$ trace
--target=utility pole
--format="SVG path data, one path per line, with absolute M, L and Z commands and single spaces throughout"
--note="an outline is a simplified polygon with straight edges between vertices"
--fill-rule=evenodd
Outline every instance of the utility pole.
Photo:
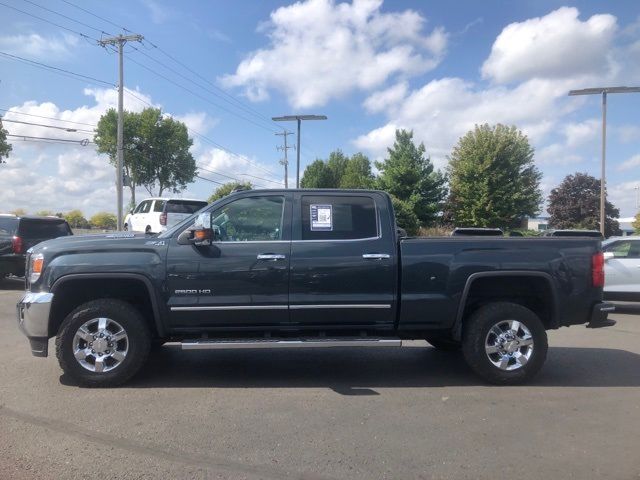
M 301 122 L 303 120 L 327 120 L 327 116 L 323 115 L 289 115 L 291 116 L 273 117 L 272 118 L 273 121 L 297 121 L 297 154 L 296 177 L 296 188 L 300 188 L 300 162 Z
M 601 174 L 600 197 L 600 233 L 605 237 L 605 229 L 606 211 L 605 213 L 606 199 L 605 166 L 606 158 L 606 126 L 607 104 L 607 94 L 612 93 L 640 93 L 640 87 L 597 87 L 595 88 L 589 88 L 578 90 L 571 90 L 568 95 L 570 96 L 583 95 L 601 95 L 602 131 L 601 154 Z
M 118 45 L 118 51 L 119 78 L 118 87 L 118 107 L 117 130 L 117 157 L 116 178 L 117 200 L 117 230 L 121 232 L 123 225 L 123 189 L 124 171 L 123 167 L 124 161 L 123 134 L 123 123 L 124 119 L 123 106 L 123 48 L 126 43 L 132 41 L 140 42 L 144 39 L 142 35 L 132 34 L 134 35 L 120 35 L 113 37 L 104 38 L 98 41 L 100 46 L 105 47 L 108 45 Z
M 295 148 L 294 146 L 287 146 L 287 139 L 288 135 L 294 134 L 285 130 L 281 133 L 274 133 L 278 136 L 283 136 L 284 146 L 276 146 L 277 150 L 282 150 L 284 153 L 284 159 L 279 161 L 284 166 L 284 177 L 285 189 L 288 189 L 288 149 Z

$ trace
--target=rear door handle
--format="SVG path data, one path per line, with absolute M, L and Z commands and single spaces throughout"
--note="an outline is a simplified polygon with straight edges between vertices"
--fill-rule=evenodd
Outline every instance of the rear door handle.
M 380 253 L 368 253 L 362 255 L 362 258 L 367 259 L 374 259 L 379 260 L 384 259 L 388 259 L 391 257 L 390 254 Z
M 257 257 L 258 260 L 266 260 L 275 261 L 282 260 L 286 258 L 286 256 L 282 254 L 258 254 Z

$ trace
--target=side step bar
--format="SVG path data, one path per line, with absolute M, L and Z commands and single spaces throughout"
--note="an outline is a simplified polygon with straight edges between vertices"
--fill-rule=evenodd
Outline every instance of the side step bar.
M 394 338 L 375 338 L 365 339 L 357 338 L 333 339 L 329 338 L 325 339 L 320 339 L 316 338 L 306 339 L 258 339 L 236 340 L 204 340 L 198 339 L 181 342 L 181 348 L 185 350 L 216 349 L 246 349 L 269 348 L 316 348 L 339 347 L 402 347 L 402 340 Z

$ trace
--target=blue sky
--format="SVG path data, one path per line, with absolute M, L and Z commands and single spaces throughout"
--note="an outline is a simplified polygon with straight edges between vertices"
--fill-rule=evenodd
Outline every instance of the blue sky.
M 344 3 L 322 0 L 293 3 L 266 1 L 259 2 L 138 0 L 106 2 L 74 0 L 2 0 L 3 31 L 0 35 L 0 51 L 92 77 L 108 84 L 61 76 L 0 55 L 0 107 L 5 119 L 91 129 L 105 109 L 115 105 L 117 73 L 115 56 L 72 30 L 99 39 L 101 30 L 113 34 L 121 27 L 146 36 L 143 45 L 126 46 L 125 85 L 134 95 L 125 95 L 125 108 L 139 110 L 149 103 L 186 122 L 195 133 L 193 151 L 204 177 L 223 183 L 230 177 L 252 180 L 259 185 L 277 187 L 283 176 L 276 147 L 278 126 L 268 120 L 272 116 L 299 113 L 326 114 L 329 120 L 303 124 L 302 166 L 338 147 L 348 153 L 362 151 L 374 159 L 382 159 L 397 127 L 411 128 L 441 169 L 458 137 L 478 123 L 514 123 L 530 137 L 543 178 L 545 194 L 567 174 L 583 170 L 599 177 L 600 139 L 599 98 L 567 98 L 568 89 L 605 85 L 640 85 L 640 10 L 635 2 L 486 1 L 440 2 L 367 0 Z M 0 169 L 0 204 L 5 212 L 21 207 L 29 211 L 82 209 L 86 214 L 116 209 L 112 167 L 89 146 L 34 143 L 15 140 L 13 155 Z M 607 170 L 610 198 L 626 217 L 635 214 L 635 193 L 640 165 L 640 94 L 609 96 Z M 76 139 L 91 137 L 91 133 L 66 131 L 5 121 L 5 127 L 11 134 Z M 182 195 L 206 198 L 217 185 L 198 178 Z M 191 90 L 196 96 L 160 77 L 158 73 Z M 101 19 L 72 6 L 77 4 Z

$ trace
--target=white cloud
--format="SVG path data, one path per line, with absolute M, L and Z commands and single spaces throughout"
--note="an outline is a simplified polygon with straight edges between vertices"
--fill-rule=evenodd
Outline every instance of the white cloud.
M 575 78 L 580 76 L 595 75 L 600 76 L 611 69 L 611 61 L 610 54 L 617 27 L 615 17 L 608 14 L 594 15 L 584 22 L 579 19 L 579 11 L 575 8 L 563 7 L 544 16 L 513 23 L 504 28 L 494 43 L 489 57 L 482 66 L 483 76 L 499 83 L 518 81 L 531 78 Z
M 357 147 L 366 150 L 379 157 L 385 154 L 385 149 L 391 144 L 395 128 L 413 129 L 416 141 L 424 142 L 428 152 L 438 166 L 444 166 L 447 156 L 458 139 L 477 124 L 490 123 L 515 124 L 527 134 L 536 146 L 556 124 L 558 117 L 575 108 L 575 104 L 557 101 L 566 96 L 568 85 L 563 81 L 530 80 L 513 88 L 499 87 L 484 88 L 456 77 L 434 80 L 411 92 L 400 102 L 387 110 L 388 124 L 357 138 L 354 142 Z
M 9 35 L 0 37 L 0 49 L 9 53 L 20 56 L 25 56 L 29 58 L 48 59 L 59 59 L 69 57 L 73 48 L 77 45 L 79 41 L 77 37 L 66 34 L 59 36 L 46 38 L 35 32 L 30 34 Z
M 158 2 L 154 0 L 142 0 L 142 3 L 149 9 L 153 23 L 157 24 L 161 24 L 168 20 L 171 14 L 171 10 Z
M 381 12 L 381 0 L 357 0 L 352 3 L 336 3 L 332 0 L 306 0 L 271 12 L 270 21 L 262 27 L 268 31 L 270 46 L 252 52 L 239 64 L 235 73 L 221 78 L 222 84 L 228 87 L 243 87 L 248 98 L 254 101 L 267 100 L 270 90 L 278 90 L 284 93 L 293 107 L 304 108 L 324 105 L 331 99 L 343 96 L 355 90 L 368 91 L 382 86 L 391 78 L 417 75 L 435 68 L 444 55 L 447 44 L 447 34 L 443 28 L 436 28 L 429 33 L 424 32 L 425 18 L 414 10 L 386 13 Z
M 376 113 L 387 110 L 394 107 L 396 105 L 405 97 L 408 90 L 408 82 L 401 82 L 392 86 L 387 89 L 376 92 L 369 96 L 363 103 L 365 109 L 371 113 Z
M 265 165 L 260 163 L 254 158 L 244 157 L 232 154 L 224 150 L 217 148 L 211 148 L 197 156 L 196 161 L 201 168 L 200 175 L 220 183 L 224 183 L 235 180 L 243 182 L 248 181 L 258 187 L 275 188 L 283 187 L 278 174 L 272 174 L 267 172 L 274 171 Z
M 636 154 L 631 157 L 619 165 L 617 168 L 618 171 L 625 171 L 634 169 L 638 169 L 640 166 L 640 154 Z
M 628 181 L 614 184 L 607 183 L 607 200 L 614 204 L 615 207 L 620 209 L 620 217 L 627 217 L 634 216 L 638 211 L 636 204 L 637 194 L 636 188 L 640 187 L 640 182 L 636 181 Z
M 63 145 L 47 143 L 29 143 L 18 140 L 12 140 L 13 149 L 6 163 L 0 166 L 0 203 L 3 212 L 22 208 L 31 213 L 44 209 L 62 212 L 77 208 L 89 216 L 101 210 L 115 212 L 115 171 L 105 155 L 97 155 L 95 146 Z M 45 125 L 65 126 L 91 131 L 108 108 L 114 108 L 117 104 L 117 91 L 108 89 L 85 89 L 84 94 L 91 100 L 76 109 L 62 109 L 52 102 L 29 101 L 9 109 L 3 116 L 4 120 L 16 120 Z M 34 125 L 6 122 L 4 126 L 11 134 L 80 140 L 85 138 L 92 139 L 93 134 L 89 132 L 70 132 Z M 173 116 L 201 133 L 215 125 L 216 121 L 201 111 Z M 125 94 L 125 109 L 139 111 L 154 103 L 148 95 L 138 90 L 132 90 L 138 99 Z M 143 197 L 147 194 L 140 188 L 136 194 Z M 128 202 L 129 189 L 125 189 L 125 203 Z M 62 120 L 87 124 L 83 125 L 60 122 Z M 33 114 L 39 117 L 23 115 L 19 113 Z
M 558 143 L 554 143 L 539 149 L 536 153 L 536 162 L 540 165 L 569 165 L 581 163 L 584 159 L 579 155 L 575 154 L 571 150 L 567 148 L 566 144 Z
M 586 143 L 592 142 L 598 138 L 598 133 L 601 127 L 601 121 L 597 119 L 591 119 L 578 123 L 567 123 L 562 129 L 566 139 L 566 147 L 573 148 L 581 146 Z

